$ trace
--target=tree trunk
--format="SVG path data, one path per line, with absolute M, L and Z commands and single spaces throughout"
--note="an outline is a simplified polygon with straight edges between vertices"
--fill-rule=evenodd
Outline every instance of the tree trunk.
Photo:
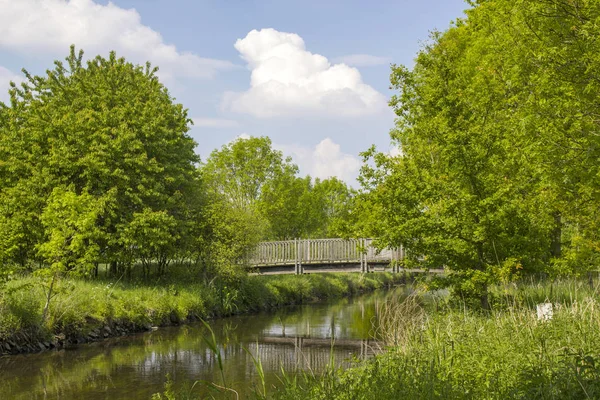
M 52 295 L 53 288 L 56 278 L 56 272 L 52 275 L 52 279 L 47 293 L 46 299 L 46 303 L 43 310 L 42 319 L 42 323 L 46 321 L 46 320 Z
M 109 270 L 109 274 L 114 277 L 115 275 L 116 277 L 118 273 L 117 268 L 117 262 L 115 261 L 111 261 L 110 263 Z
M 484 292 L 481 294 L 480 299 L 482 309 L 486 310 L 490 310 L 491 308 L 489 302 L 487 287 L 487 285 L 484 289 Z

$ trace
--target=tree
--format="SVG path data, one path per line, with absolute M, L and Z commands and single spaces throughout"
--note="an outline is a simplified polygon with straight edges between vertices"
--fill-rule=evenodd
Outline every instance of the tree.
M 298 238 L 312 238 L 337 237 L 343 232 L 350 212 L 353 193 L 344 182 L 336 178 L 331 178 L 324 180 L 317 179 L 313 181 L 310 176 L 300 177 L 283 175 L 281 179 L 272 181 L 264 188 L 260 203 L 261 210 L 269 222 L 271 238 L 279 240 Z
M 72 48 L 65 64 L 57 61 L 53 70 L 48 70 L 46 76 L 34 76 L 25 71 L 27 82 L 10 90 L 11 101 L 9 106 L 2 106 L 3 124 L 0 150 L 4 161 L 0 165 L 0 196 L 9 203 L 0 209 L 0 229 L 11 227 L 10 237 L 15 238 L 1 244 L 2 257 L 24 264 L 31 259 L 52 264 L 60 251 L 55 245 L 57 228 L 64 236 L 70 232 L 59 218 L 41 219 L 40 215 L 57 200 L 53 195 L 67 196 L 64 200 L 102 203 L 102 211 L 95 213 L 94 227 L 97 252 L 95 261 L 111 262 L 114 272 L 127 267 L 132 249 L 144 249 L 145 235 L 131 236 L 132 224 L 138 224 L 140 215 L 158 215 L 168 219 L 170 232 L 188 229 L 189 223 L 186 219 L 195 203 L 194 197 L 198 190 L 198 175 L 195 165 L 198 159 L 194 152 L 195 143 L 187 134 L 190 121 L 182 105 L 174 103 L 166 88 L 158 80 L 155 67 L 133 65 L 111 51 L 109 58 L 97 57 L 84 64 L 83 53 Z M 171 234 L 168 239 L 173 245 L 177 240 L 178 234 Z M 69 188 L 59 192 L 54 192 L 56 188 Z
M 535 2 L 525 1 L 481 0 L 472 2 L 466 18 L 459 20 L 445 32 L 432 34 L 430 43 L 419 53 L 412 71 L 400 66 L 392 68 L 391 83 L 400 93 L 390 101 L 399 119 L 390 136 L 403 149 L 400 157 L 391 158 L 371 150 L 364 155 L 375 159 L 376 168 L 365 166 L 362 178 L 368 194 L 361 196 L 361 204 L 372 207 L 367 226 L 387 245 L 404 244 L 412 253 L 413 263 L 423 256 L 425 266 L 446 265 L 452 273 L 446 280 L 458 293 L 479 296 L 485 307 L 488 284 L 504 279 L 513 279 L 523 272 L 578 273 L 597 263 L 600 246 L 598 210 L 600 195 L 599 175 L 600 141 L 598 133 L 600 44 L 597 40 L 599 33 L 600 4 L 595 1 L 546 0 Z
M 230 211 L 220 218 L 226 219 L 235 215 L 235 221 L 230 222 L 237 227 L 233 231 L 241 233 L 252 233 L 257 240 L 281 240 L 297 238 L 330 236 L 336 231 L 330 228 L 343 219 L 351 197 L 350 191 L 344 183 L 335 178 L 313 181 L 310 176 L 297 177 L 298 167 L 292 163 L 290 158 L 284 159 L 282 152 L 273 149 L 270 139 L 266 137 L 253 137 L 246 139 L 240 138 L 213 152 L 202 167 L 202 173 L 212 200 L 221 199 L 221 204 L 214 209 L 220 212 L 229 207 Z M 237 241 L 246 244 L 246 239 L 239 237 Z
M 289 174 L 285 174 L 266 184 L 260 198 L 260 210 L 268 222 L 269 229 L 268 238 L 276 240 L 286 240 L 309 237 L 314 235 L 320 222 L 319 205 L 314 195 L 312 181 L 309 176 L 303 178 Z
M 600 4 L 596 1 L 545 0 L 538 2 L 499 2 L 479 10 L 484 15 L 501 13 L 509 18 L 505 28 L 512 36 L 516 48 L 500 60 L 506 70 L 511 72 L 506 78 L 519 84 L 514 92 L 519 105 L 515 107 L 514 119 L 537 146 L 532 151 L 533 159 L 541 169 L 549 191 L 553 192 L 555 228 L 552 233 L 552 252 L 557 273 L 580 273 L 596 267 L 600 258 L 600 221 L 597 211 L 600 204 L 600 139 L 598 135 L 600 105 L 597 100 L 600 78 L 597 71 L 600 67 L 600 44 L 597 40 L 600 30 L 597 22 L 600 17 Z
M 375 217 L 382 222 L 376 233 L 385 245 L 395 246 L 402 244 L 410 250 L 410 261 L 430 267 L 446 267 L 451 273 L 442 284 L 452 286 L 455 293 L 480 298 L 483 307 L 488 307 L 487 286 L 501 279 L 511 279 L 523 270 L 532 271 L 541 269 L 548 260 L 549 238 L 553 223 L 551 202 L 553 194 L 546 189 L 541 168 L 527 159 L 532 149 L 525 135 L 518 134 L 512 114 L 513 88 L 498 69 L 498 52 L 506 52 L 505 37 L 498 39 L 487 21 L 478 21 L 476 8 L 470 12 L 467 21 L 460 20 L 446 32 L 433 34 L 430 43 L 419 54 L 412 72 L 404 67 L 393 67 L 391 85 L 401 92 L 390 101 L 398 117 L 396 127 L 390 135 L 402 149 L 402 156 L 395 157 L 367 152 L 366 157 L 373 156 L 379 170 L 364 169 L 363 179 L 372 187 L 371 201 L 377 205 Z M 482 8 L 493 2 L 483 2 Z
M 202 179 L 206 186 L 206 195 L 208 202 L 205 211 L 204 218 L 207 222 L 204 228 L 205 233 L 203 240 L 205 265 L 213 264 L 226 271 L 233 265 L 243 263 L 258 242 L 267 238 L 269 229 L 268 222 L 260 208 L 259 202 L 265 187 L 285 176 L 294 176 L 298 169 L 289 159 L 284 159 L 282 153 L 273 149 L 270 138 L 264 137 L 252 137 L 247 139 L 240 138 L 214 151 L 201 166 Z
M 239 138 L 217 150 L 213 151 L 204 164 L 202 170 L 207 184 L 212 192 L 223 196 L 230 202 L 233 207 L 240 209 L 254 207 L 260 197 L 264 185 L 285 175 L 294 175 L 297 171 L 297 166 L 291 163 L 291 158 L 284 159 L 281 152 L 273 149 L 271 141 L 268 137 L 252 137 L 248 138 Z
M 96 199 L 88 193 L 76 194 L 71 188 L 55 187 L 48 199 L 46 206 L 40 218 L 45 233 L 46 241 L 37 245 L 39 255 L 47 262 L 47 267 L 36 271 L 40 275 L 50 277 L 50 282 L 46 294 L 46 303 L 42 315 L 42 320 L 46 319 L 56 279 L 61 275 L 67 272 L 75 272 L 82 275 L 89 272 L 98 259 L 99 253 L 99 242 L 102 235 L 98 228 L 96 223 L 98 216 L 106 212 L 106 197 Z
M 320 220 L 318 229 L 313 235 L 317 237 L 333 237 L 346 236 L 349 228 L 348 224 L 350 220 L 355 196 L 355 191 L 349 187 L 346 183 L 335 177 L 322 180 L 316 179 L 313 187 L 314 199 L 313 204 L 317 207 L 320 213 Z

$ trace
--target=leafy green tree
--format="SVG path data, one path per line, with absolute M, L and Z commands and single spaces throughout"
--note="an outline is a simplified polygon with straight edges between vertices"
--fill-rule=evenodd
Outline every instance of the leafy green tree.
M 50 281 L 46 294 L 46 302 L 42 316 L 42 321 L 46 319 L 56 279 L 65 274 L 74 272 L 82 275 L 88 273 L 97 261 L 99 253 L 99 239 L 103 236 L 96 224 L 98 216 L 106 212 L 107 198 L 95 198 L 88 193 L 76 194 L 71 188 L 58 187 L 54 188 L 40 217 L 46 239 L 46 241 L 37 246 L 38 252 L 47 267 L 36 271 L 38 275 L 48 277 Z
M 199 264 L 203 267 L 204 277 L 209 280 L 215 275 L 232 278 L 243 272 L 237 267 L 246 263 L 248 257 L 259 241 L 263 240 L 268 229 L 267 220 L 254 208 L 235 208 L 225 198 L 217 196 L 210 196 L 209 200 L 203 209 L 201 234 L 198 236 Z
M 126 227 L 121 237 L 121 242 L 124 248 L 130 250 L 130 258 L 128 264 L 132 264 L 135 260 L 140 260 L 142 264 L 144 275 L 148 276 L 150 272 L 150 268 L 153 262 L 156 262 L 158 273 L 161 274 L 165 273 L 169 264 L 175 257 L 177 250 L 176 243 L 179 238 L 178 225 L 174 216 L 169 214 L 166 210 L 154 211 L 150 208 L 146 208 L 141 212 L 135 213 L 132 219 Z
M 260 203 L 260 210 L 268 222 L 269 228 L 268 238 L 278 240 L 285 240 L 308 237 L 314 235 L 319 222 L 319 216 L 316 212 L 319 206 L 313 194 L 312 180 L 309 176 L 302 178 L 289 174 L 285 174 L 278 178 L 268 183 L 261 194 Z
M 273 149 L 270 139 L 265 137 L 252 137 L 248 139 L 238 139 L 213 152 L 202 167 L 202 174 L 208 190 L 214 216 L 206 217 L 220 227 L 219 232 L 213 231 L 213 236 L 225 238 L 229 248 L 247 251 L 259 240 L 280 240 L 297 238 L 330 236 L 335 232 L 331 227 L 343 219 L 352 194 L 344 183 L 334 178 L 322 181 L 297 176 L 298 168 L 292 163 L 290 158 L 284 159 L 282 153 Z M 244 237 L 235 238 L 235 232 L 240 236 L 252 235 L 255 241 L 251 242 Z M 233 241 L 245 245 L 241 246 L 233 245 Z
M 309 175 L 303 178 L 284 174 L 280 179 L 271 182 L 265 186 L 261 199 L 261 210 L 269 222 L 270 230 L 270 237 L 274 239 L 315 238 L 336 237 L 342 235 L 349 217 L 353 193 L 344 182 L 336 178 L 332 178 L 324 180 L 317 179 L 313 181 Z
M 95 198 L 88 193 L 76 194 L 71 188 L 55 187 L 49 198 L 40 218 L 45 231 L 46 241 L 38 245 L 38 252 L 51 269 L 57 271 L 66 271 L 77 270 L 83 273 L 90 269 L 98 258 L 99 250 L 98 243 L 101 239 L 102 235 L 96 224 L 98 216 L 106 212 L 107 196 L 103 198 Z
M 111 262 L 114 271 L 127 266 L 131 249 L 144 247 L 144 235 L 129 235 L 141 215 L 161 215 L 168 219 L 170 231 L 182 231 L 189 228 L 188 217 L 196 205 L 195 197 L 199 180 L 195 163 L 199 160 L 194 151 L 195 143 L 187 134 L 190 121 L 183 106 L 175 103 L 156 75 L 156 68 L 132 65 L 112 52 L 108 58 L 97 57 L 85 63 L 73 47 L 65 63 L 57 61 L 54 69 L 48 70 L 46 76 L 34 76 L 24 71 L 28 81 L 20 87 L 12 86 L 10 106 L 3 106 L 0 175 L 0 197 L 10 200 L 1 210 L 0 229 L 11 229 L 8 242 L 2 244 L 2 258 L 25 264 L 29 260 L 46 260 L 36 250 L 41 244 L 54 241 L 48 234 L 53 228 L 43 222 L 40 216 L 48 206 L 55 188 L 66 187 L 77 196 L 88 196 L 105 205 L 104 210 L 96 215 L 95 227 L 99 232 L 97 261 Z M 180 235 L 172 234 L 169 240 L 175 243 Z M 130 242 L 137 237 L 138 243 Z
M 519 134 L 511 111 L 514 87 L 497 71 L 498 53 L 507 52 L 506 47 L 483 21 L 478 21 L 476 7 L 465 21 L 460 20 L 446 32 L 433 34 L 431 41 L 418 55 L 414 69 L 410 71 L 404 67 L 393 67 L 391 84 L 401 92 L 390 101 L 398 117 L 391 137 L 401 146 L 402 156 L 395 157 L 369 152 L 366 156 L 374 156 L 379 171 L 365 168 L 363 178 L 373 190 L 371 202 L 377 204 L 375 217 L 382 222 L 375 232 L 387 246 L 402 244 L 410 250 L 410 261 L 430 267 L 446 267 L 451 273 L 442 283 L 452 286 L 456 293 L 481 299 L 482 306 L 487 307 L 487 288 L 489 284 L 516 276 L 522 271 L 540 270 L 548 260 L 549 238 L 554 222 L 552 211 L 553 192 L 547 189 L 542 170 L 527 157 L 532 149 L 525 135 Z M 483 2 L 483 8 L 492 2 Z
M 284 159 L 281 152 L 273 149 L 271 141 L 268 137 L 252 137 L 248 138 L 239 138 L 217 150 L 213 151 L 204 164 L 202 169 L 204 178 L 212 193 L 219 194 L 225 197 L 233 207 L 240 209 L 254 207 L 261 195 L 264 185 L 285 175 L 294 175 L 297 171 L 297 167 L 292 163 L 290 158 Z
M 532 161 L 540 168 L 547 185 L 546 191 L 553 194 L 555 228 L 552 234 L 552 253 L 558 273 L 579 273 L 596 267 L 600 257 L 600 220 L 598 214 L 600 194 L 600 165 L 600 139 L 598 135 L 598 117 L 600 110 L 597 95 L 600 85 L 598 70 L 600 66 L 600 44 L 597 40 L 600 30 L 597 22 L 600 18 L 600 4 L 596 1 L 545 0 L 538 2 L 494 2 L 478 8 L 481 21 L 499 14 L 505 16 L 504 35 L 510 35 L 514 48 L 497 61 L 506 74 L 506 80 L 513 82 L 513 110 L 514 126 L 519 127 L 535 145 L 530 152 Z
M 349 228 L 348 224 L 351 219 L 351 214 L 356 193 L 345 182 L 335 177 L 322 180 L 316 179 L 313 188 L 314 206 L 319 210 L 320 218 L 317 231 L 312 235 L 316 237 L 335 237 L 346 236 Z
M 207 204 L 204 215 L 206 222 L 202 238 L 204 251 L 202 255 L 204 266 L 214 264 L 222 270 L 230 270 L 234 264 L 242 263 L 258 242 L 268 237 L 268 222 L 260 208 L 259 202 L 265 187 L 285 176 L 294 176 L 298 169 L 289 159 L 284 159 L 282 153 L 273 149 L 271 141 L 268 137 L 252 137 L 247 139 L 240 138 L 214 151 L 201 166 L 202 179 L 206 187 Z
M 375 158 L 376 168 L 365 167 L 362 179 L 369 194 L 361 196 L 365 225 L 387 245 L 403 244 L 411 250 L 414 263 L 423 255 L 426 266 L 447 266 L 452 273 L 446 280 L 459 293 L 479 297 L 486 305 L 486 288 L 490 283 L 514 278 L 521 273 L 539 270 L 562 273 L 579 273 L 597 264 L 600 246 L 598 210 L 600 195 L 598 116 L 600 112 L 597 97 L 600 81 L 597 75 L 600 64 L 599 24 L 600 4 L 595 1 L 546 0 L 535 2 L 525 1 L 481 0 L 472 2 L 466 18 L 456 21 L 447 31 L 434 33 L 417 58 L 413 71 L 401 66 L 392 68 L 391 83 L 400 93 L 390 101 L 399 118 L 391 136 L 402 149 L 401 157 L 390 157 L 370 151 L 364 155 Z

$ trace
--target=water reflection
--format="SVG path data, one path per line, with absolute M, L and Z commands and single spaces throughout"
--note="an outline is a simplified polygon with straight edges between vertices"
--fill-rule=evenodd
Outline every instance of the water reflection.
M 216 356 L 208 347 L 202 338 L 208 333 L 203 325 L 165 328 L 123 339 L 116 339 L 66 350 L 29 355 L 4 357 L 0 359 L 0 399 L 148 399 L 154 393 L 162 391 L 166 374 L 170 374 L 176 385 L 189 385 L 196 380 L 222 383 Z M 269 385 L 278 383 L 276 376 L 283 368 L 289 375 L 301 370 L 317 373 L 325 368 L 333 357 L 337 365 L 348 365 L 354 357 L 360 359 L 371 355 L 379 347 L 373 336 L 377 328 L 377 305 L 391 294 L 382 292 L 352 299 L 347 299 L 330 304 L 316 304 L 282 309 L 275 312 L 229 318 L 210 322 L 219 344 L 227 386 L 237 389 L 242 395 L 250 393 L 257 380 L 257 373 L 251 357 L 260 358 Z M 200 383 L 194 389 L 195 393 L 207 392 L 208 385 Z

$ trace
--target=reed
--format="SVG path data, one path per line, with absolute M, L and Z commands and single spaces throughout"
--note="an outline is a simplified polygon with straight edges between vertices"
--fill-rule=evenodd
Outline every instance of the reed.
M 337 374 L 335 383 L 324 382 L 331 377 L 311 378 L 289 386 L 272 397 L 286 399 L 308 398 L 315 399 L 536 399 L 600 399 L 600 301 L 597 289 L 585 281 L 562 280 L 558 281 L 529 281 L 495 288 L 491 311 L 470 308 L 459 302 L 446 301 L 427 306 L 420 295 L 390 301 L 380 308 L 380 327 L 378 333 L 390 346 L 386 352 L 356 367 Z M 551 302 L 554 309 L 553 318 L 548 321 L 538 320 L 534 306 L 539 302 Z

